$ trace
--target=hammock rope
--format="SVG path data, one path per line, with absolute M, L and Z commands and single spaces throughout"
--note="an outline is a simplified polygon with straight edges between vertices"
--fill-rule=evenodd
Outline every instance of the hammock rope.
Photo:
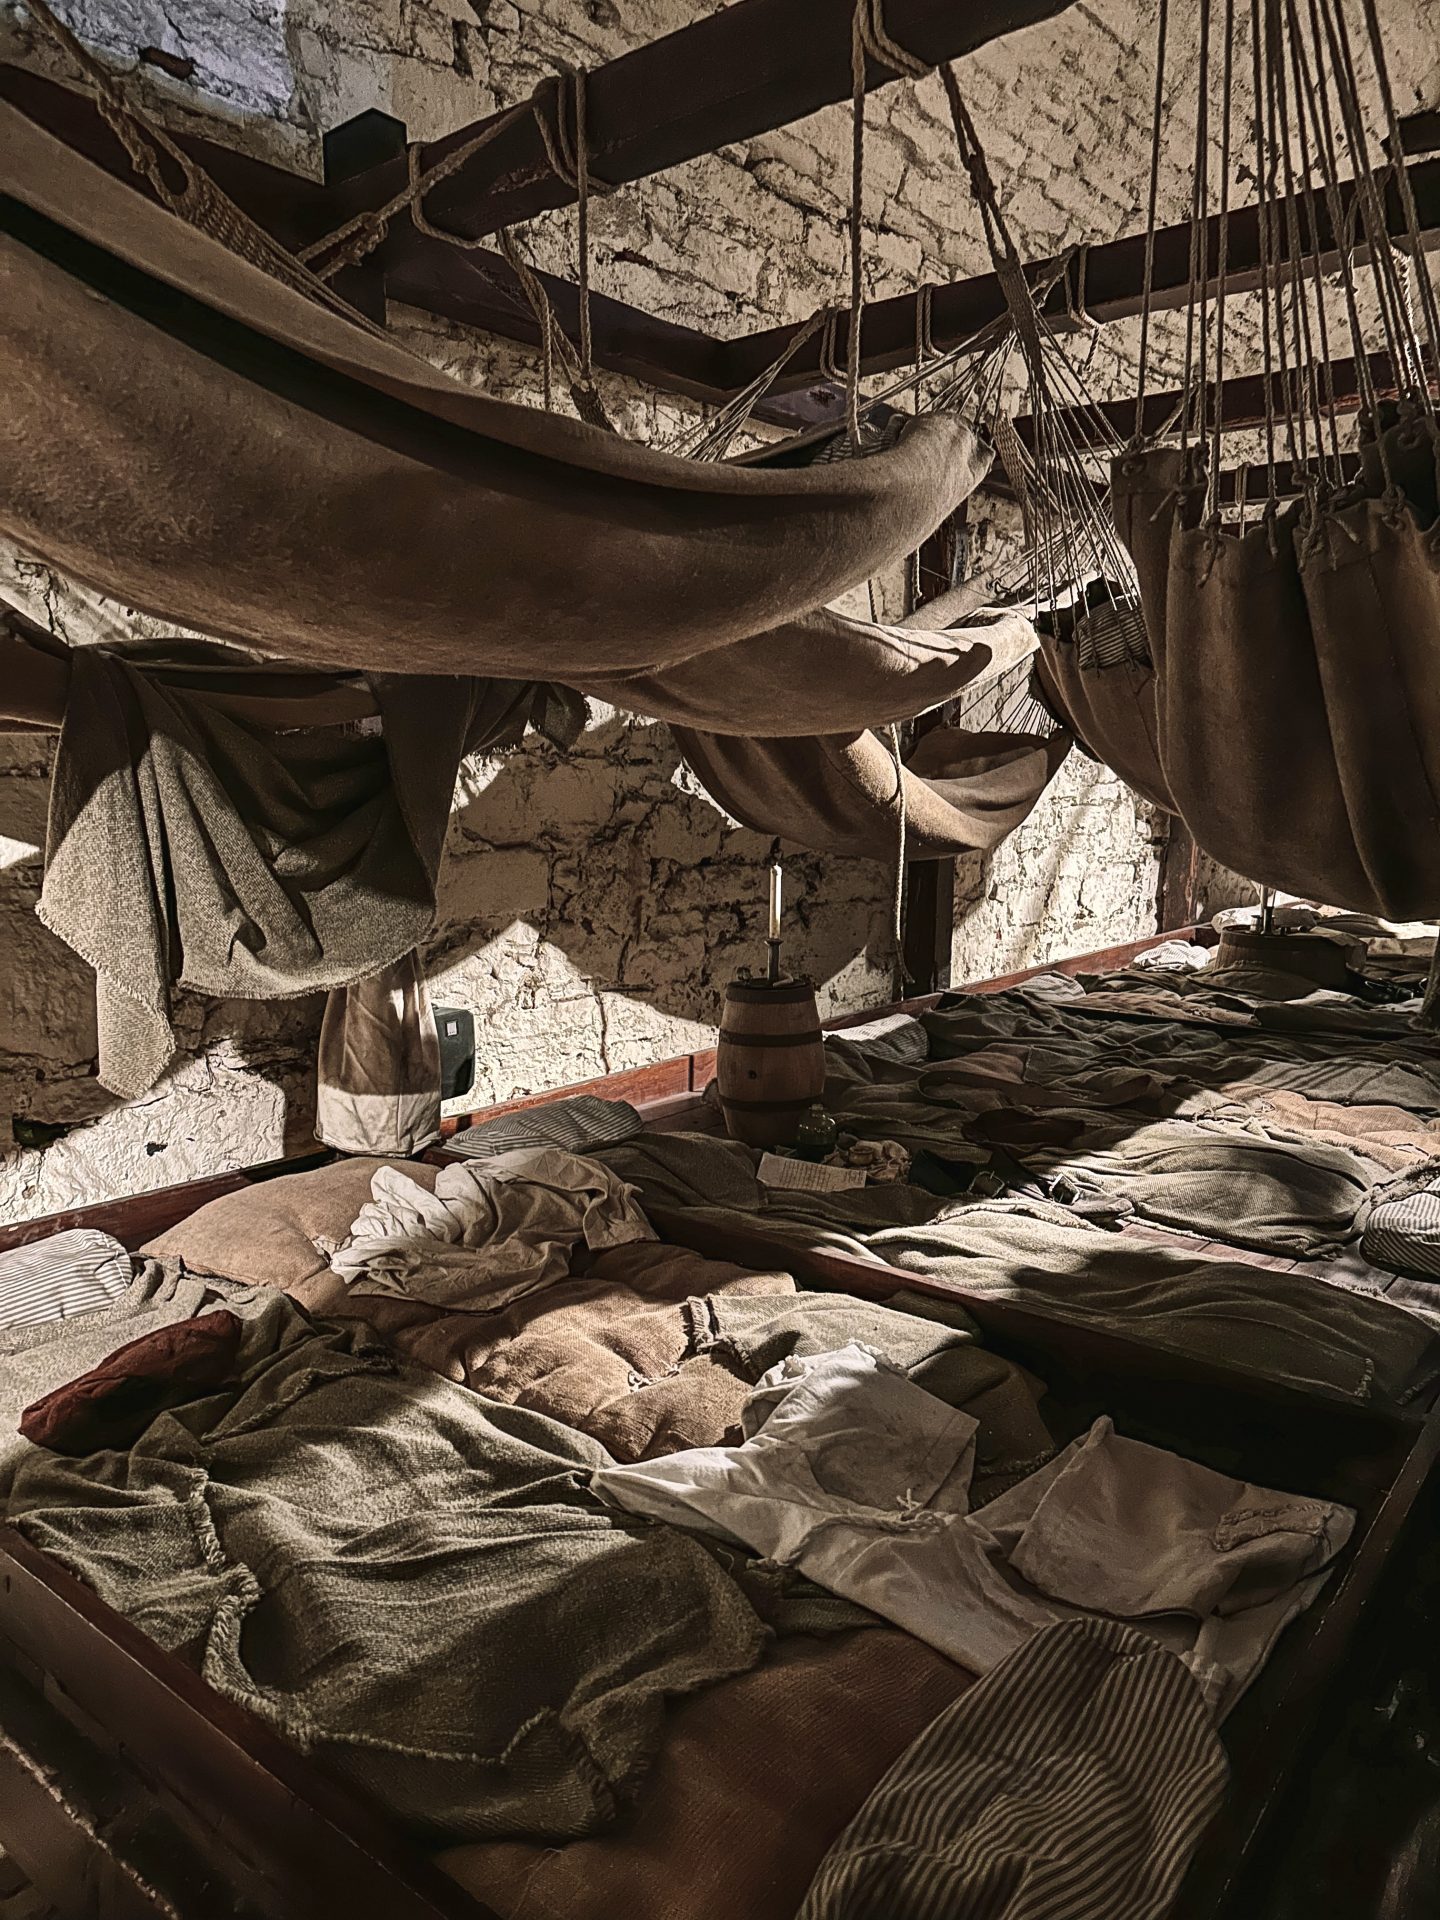
M 885 22 L 883 0 L 855 0 L 852 18 L 851 53 L 852 83 L 852 171 L 849 225 L 850 301 L 847 347 L 846 390 L 847 429 L 851 445 L 858 448 L 860 433 L 861 342 L 864 298 L 863 259 L 864 154 L 867 82 L 867 61 L 882 65 L 901 77 L 919 79 L 931 72 L 931 65 L 917 58 L 891 36 Z
M 154 120 L 134 107 L 114 75 L 54 12 L 46 0 L 24 0 L 34 20 L 67 56 L 90 90 L 100 114 L 121 145 L 134 170 L 169 212 L 223 244 L 228 250 L 283 283 L 376 336 L 383 332 L 308 269 L 303 256 L 291 254 L 263 228 L 242 211 Z
M 1147 207 L 1142 284 L 1141 322 L 1138 355 L 1137 392 L 1133 444 L 1138 447 L 1143 441 L 1143 421 L 1149 363 L 1150 326 L 1153 297 L 1161 134 L 1163 115 L 1168 40 L 1169 0 L 1160 0 L 1157 28 L 1157 44 Z

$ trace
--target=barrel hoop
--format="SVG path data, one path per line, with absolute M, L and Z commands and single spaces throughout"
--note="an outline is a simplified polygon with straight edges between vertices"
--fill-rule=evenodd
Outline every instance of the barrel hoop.
M 822 1044 L 823 1038 L 820 1028 L 795 1033 L 775 1034 L 763 1033 L 749 1034 L 722 1028 L 719 1035 L 720 1041 L 731 1043 L 737 1047 L 781 1047 L 810 1046 Z
M 807 1110 L 817 1103 L 814 1094 L 791 1100 L 779 1099 L 744 1099 L 721 1094 L 717 1096 L 722 1109 L 770 1113 Z
M 807 984 L 795 984 L 772 986 L 763 982 L 733 982 L 727 990 L 727 998 L 743 1004 L 766 1004 L 777 1005 L 798 1004 L 814 1000 L 814 987 Z

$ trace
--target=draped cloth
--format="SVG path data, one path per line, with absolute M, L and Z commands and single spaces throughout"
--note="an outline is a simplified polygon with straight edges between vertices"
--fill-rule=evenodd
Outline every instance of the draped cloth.
M 1126 651 L 1108 659 L 1086 658 L 1076 634 L 1042 630 L 1032 683 L 1037 696 L 1088 755 L 1112 769 L 1143 798 L 1166 811 L 1175 810 L 1159 757 L 1156 677 L 1153 662 Z
M 841 729 L 921 710 L 974 675 L 974 649 L 856 622 L 822 609 L 922 541 L 982 478 L 990 456 L 959 420 L 931 416 L 910 424 L 892 449 L 802 468 L 687 461 L 562 418 L 492 400 L 265 274 L 69 150 L 8 104 L 0 107 L 0 343 L 7 401 L 0 413 L 0 531 L 70 575 L 143 611 L 276 657 L 368 671 L 518 675 L 589 687 L 592 677 L 652 675 L 643 703 L 661 718 L 727 718 L 745 731 L 783 707 L 785 729 Z M 667 706 L 665 669 L 686 666 Z M 761 658 L 770 673 L 747 684 Z
M 219 998 L 288 998 L 349 985 L 405 957 L 429 931 L 436 908 L 436 881 L 459 761 L 464 753 L 517 738 L 538 701 L 533 683 L 374 676 L 367 681 L 379 727 L 310 727 L 276 731 L 215 697 L 100 649 L 75 649 L 52 784 L 40 918 L 96 970 L 100 1083 L 132 1099 L 152 1087 L 174 1053 L 169 997 L 174 984 Z
M 1258 882 L 1348 909 L 1400 920 L 1430 918 L 1440 911 L 1440 519 L 1437 515 L 1434 428 L 1403 420 L 1367 451 L 1363 480 L 1311 515 L 1301 502 L 1237 532 L 1200 525 L 1203 481 L 1169 448 L 1124 456 L 1113 469 L 1117 525 L 1136 566 L 1158 676 L 1158 753 L 1175 807 L 1202 850 Z
M 414 950 L 373 976 L 329 993 L 319 1040 L 316 1100 L 316 1138 L 347 1155 L 411 1156 L 440 1138 L 441 1098 L 440 1049 L 421 954 Z
M 684 758 L 711 797 L 744 825 L 791 840 L 808 849 L 871 859 L 893 859 L 899 843 L 901 796 L 903 790 L 906 857 L 931 860 L 968 852 L 989 852 L 1028 816 L 1069 750 L 1070 735 L 1036 736 L 940 727 L 924 735 L 899 769 L 889 745 L 874 732 L 807 739 L 755 739 L 675 729 Z

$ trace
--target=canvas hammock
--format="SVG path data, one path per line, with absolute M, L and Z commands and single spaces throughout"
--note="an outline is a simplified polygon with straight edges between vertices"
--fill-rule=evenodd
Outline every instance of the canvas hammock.
M 1176 810 L 1159 758 L 1156 674 L 1142 617 L 1137 610 L 1104 607 L 1042 622 L 1034 676 L 1036 695 L 1090 757 L 1108 766 L 1141 796 L 1168 813 Z
M 261 270 L 116 181 L 0 102 L 0 324 L 7 403 L 0 417 L 0 529 L 69 575 L 148 613 L 276 657 L 343 669 L 545 677 L 587 688 L 592 679 L 645 674 L 647 709 L 683 719 L 725 715 L 736 729 L 856 726 L 917 711 L 965 683 L 990 662 L 987 648 L 846 621 L 824 605 L 918 545 L 982 478 L 990 456 L 956 417 L 917 419 L 892 450 L 795 470 L 683 460 L 551 414 L 487 399 Z M 672 704 L 664 669 L 686 665 Z
M 903 762 L 876 732 L 779 741 L 675 730 L 684 758 L 711 797 L 742 824 L 821 852 L 888 861 L 902 844 L 906 860 L 938 859 L 970 852 L 988 853 L 1027 818 L 1069 750 L 1071 737 L 1063 731 L 1046 738 L 996 730 L 982 732 L 942 726 L 924 734 Z
M 1156 449 L 1121 462 L 1115 479 L 1119 521 L 1138 564 L 1159 685 L 1158 735 L 1167 786 L 1195 841 L 1215 858 L 1265 885 L 1347 909 L 1407 922 L 1440 913 L 1440 550 L 1433 474 L 1437 444 L 1429 421 L 1386 434 L 1393 466 L 1412 466 L 1411 486 L 1400 499 L 1359 488 L 1308 521 L 1302 502 L 1238 533 L 1202 524 L 1203 482 L 1183 485 L 1178 450 Z
M 1360 86 L 1364 50 L 1393 153 L 1404 151 L 1373 0 L 1360 0 L 1367 32 L 1357 43 L 1342 0 L 1311 0 L 1303 19 L 1298 0 L 1249 0 L 1248 36 L 1226 31 L 1212 50 L 1208 9 L 1199 23 L 1202 102 L 1219 62 L 1220 173 L 1214 188 L 1204 109 L 1197 132 L 1185 402 L 1177 447 L 1134 446 L 1113 467 L 1118 527 L 1135 565 L 1155 671 L 1155 745 L 1171 801 L 1201 849 L 1257 882 L 1339 907 L 1403 921 L 1440 914 L 1440 440 L 1432 378 L 1440 359 L 1440 307 L 1424 261 L 1412 190 L 1403 165 L 1393 179 L 1416 269 L 1398 257 L 1387 229 L 1385 163 L 1372 152 Z M 1217 485 L 1227 344 L 1225 271 L 1232 124 L 1248 125 L 1263 198 L 1259 216 L 1267 497 L 1259 516 L 1226 516 Z M 1360 479 L 1345 479 L 1332 378 L 1333 319 L 1324 300 L 1325 258 L 1316 210 L 1324 205 L 1332 234 L 1346 236 L 1338 278 L 1361 394 Z M 1391 404 L 1373 379 L 1358 287 L 1358 243 L 1395 396 Z M 1207 295 L 1199 227 L 1218 192 L 1221 256 L 1215 292 Z M 1237 46 L 1253 67 L 1254 118 L 1233 99 Z M 1302 496 L 1282 507 L 1275 477 L 1283 444 Z M 1228 0 L 1225 27 L 1235 28 L 1236 0 Z

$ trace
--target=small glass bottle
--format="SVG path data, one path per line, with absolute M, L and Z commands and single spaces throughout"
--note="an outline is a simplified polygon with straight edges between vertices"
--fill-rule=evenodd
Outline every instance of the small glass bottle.
M 796 1156 L 807 1161 L 821 1162 L 838 1146 L 839 1130 L 837 1122 L 827 1114 L 820 1102 L 815 1102 L 803 1113 L 798 1123 L 795 1144 Z

